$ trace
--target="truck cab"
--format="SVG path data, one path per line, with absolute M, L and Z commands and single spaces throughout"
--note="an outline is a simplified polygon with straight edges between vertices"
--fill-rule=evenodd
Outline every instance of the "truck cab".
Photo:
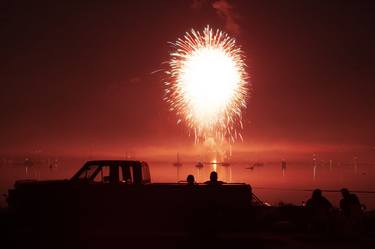
M 71 179 L 72 182 L 84 182 L 96 184 L 103 184 L 107 183 L 112 184 L 147 184 L 151 183 L 150 173 L 148 164 L 144 161 L 126 160 L 101 160 L 99 161 L 88 161 Z
M 208 224 L 215 224 L 220 223 L 223 228 L 231 228 L 235 222 L 243 220 L 244 215 L 248 213 L 251 205 L 252 195 L 251 185 L 243 183 L 238 183 L 214 185 L 206 184 L 195 184 L 191 187 L 185 183 L 151 183 L 150 171 L 147 163 L 143 161 L 127 160 L 100 160 L 86 162 L 71 179 L 59 181 L 22 181 L 16 182 L 14 189 L 9 190 L 8 206 L 21 217 L 20 222 L 31 224 L 38 224 L 38 227 L 49 227 L 52 220 L 55 226 L 61 227 L 68 231 L 75 228 L 88 233 L 98 234 L 110 231 L 132 232 L 137 234 L 152 233 L 156 231 L 181 232 L 191 229 L 208 218 Z

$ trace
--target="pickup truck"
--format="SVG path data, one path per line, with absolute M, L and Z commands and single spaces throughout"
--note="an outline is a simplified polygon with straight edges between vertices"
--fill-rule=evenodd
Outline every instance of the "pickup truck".
M 252 190 L 249 184 L 239 183 L 213 186 L 206 184 L 198 184 L 191 186 L 184 183 L 151 183 L 151 179 L 149 166 L 146 162 L 130 160 L 102 160 L 98 161 L 88 161 L 71 179 L 55 181 L 17 181 L 13 189 L 9 190 L 7 202 L 10 210 L 14 212 L 19 222 L 42 228 L 64 228 L 65 232 L 74 230 L 78 234 L 89 231 L 96 232 L 123 231 L 137 233 L 168 231 L 185 231 L 202 224 L 210 224 L 202 227 L 214 227 L 218 221 L 222 227 L 230 227 L 234 224 L 239 225 L 244 219 L 244 214 L 248 213 L 252 203 Z

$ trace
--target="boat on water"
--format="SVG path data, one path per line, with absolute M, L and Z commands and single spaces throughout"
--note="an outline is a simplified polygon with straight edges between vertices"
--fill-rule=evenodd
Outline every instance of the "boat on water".
M 245 168 L 248 169 L 252 170 L 255 169 L 257 167 L 263 167 L 265 164 L 262 162 L 252 162 L 254 163 L 249 163 L 249 166 Z
M 197 162 L 197 164 L 195 166 L 196 168 L 201 169 L 205 166 L 204 165 L 202 162 Z
M 176 162 L 173 163 L 173 166 L 176 167 L 182 167 L 183 165 L 180 160 L 180 157 L 178 152 L 177 154 L 177 158 Z

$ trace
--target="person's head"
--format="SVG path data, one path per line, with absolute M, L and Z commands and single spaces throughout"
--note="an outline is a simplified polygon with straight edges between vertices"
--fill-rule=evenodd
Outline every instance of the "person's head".
M 212 171 L 210 175 L 210 181 L 213 182 L 217 182 L 218 178 L 218 175 L 216 171 Z
M 350 193 L 348 189 L 346 188 L 342 188 L 341 191 L 342 196 L 345 198 L 349 197 Z
M 312 198 L 318 198 L 322 197 L 322 191 L 319 189 L 315 189 L 312 194 Z
M 195 180 L 195 179 L 193 175 L 188 175 L 187 178 L 187 183 L 191 185 L 194 184 Z

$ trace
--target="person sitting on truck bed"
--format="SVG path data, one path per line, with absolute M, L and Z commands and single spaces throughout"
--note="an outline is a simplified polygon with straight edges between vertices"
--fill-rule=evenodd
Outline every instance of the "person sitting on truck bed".
M 187 176 L 187 185 L 190 186 L 194 186 L 195 184 L 195 180 L 194 176 L 190 174 L 190 175 Z
M 210 175 L 210 180 L 205 182 L 205 184 L 212 185 L 221 185 L 225 182 L 219 181 L 218 180 L 218 175 L 216 171 L 212 171 Z

